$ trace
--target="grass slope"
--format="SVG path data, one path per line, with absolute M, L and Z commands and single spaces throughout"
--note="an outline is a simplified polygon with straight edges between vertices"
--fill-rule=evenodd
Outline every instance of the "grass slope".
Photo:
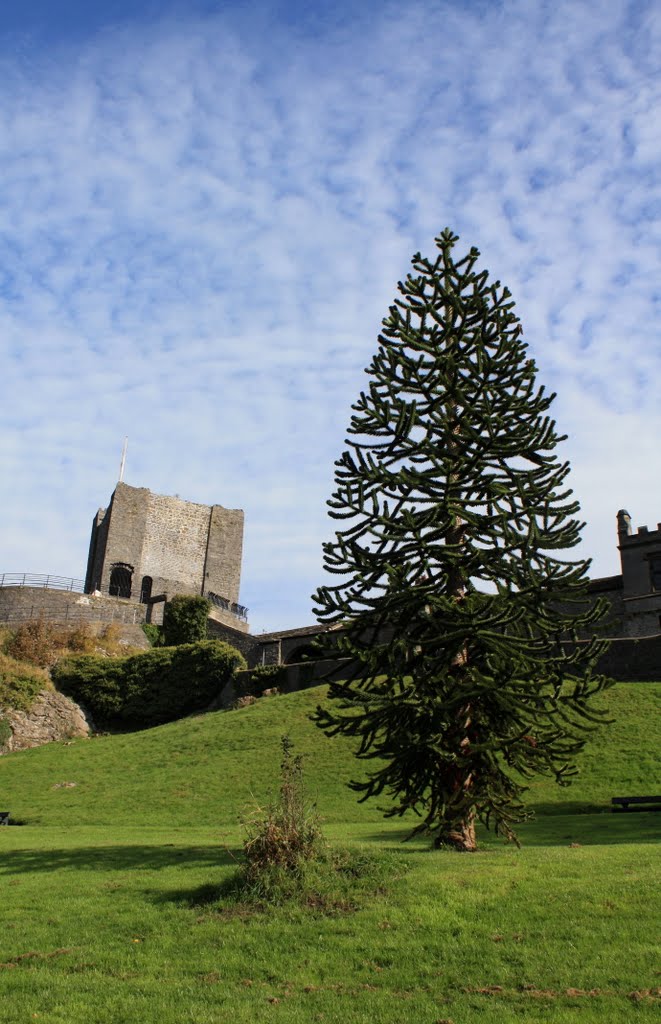
M 658 1016 L 660 979 L 655 938 L 661 814 L 605 814 L 611 795 L 659 792 L 659 684 L 619 685 L 602 697 L 616 720 L 583 754 L 581 777 L 565 791 L 544 780 L 534 783 L 529 797 L 539 817 L 521 829 L 521 851 L 483 836 L 483 852 L 473 856 L 429 852 L 422 842 L 401 846 L 405 825 L 383 819 L 372 805 L 359 805 L 344 783 L 357 769 L 344 740 L 325 740 L 306 719 L 321 695 L 314 691 L 265 701 L 237 713 L 206 715 L 144 732 L 45 747 L 0 759 L 0 805 L 29 824 L 0 831 L 0 874 L 3 892 L 0 981 L 3 1023 L 35 1019 L 52 1024 L 119 1024 L 135 1020 L 163 1024 L 262 1021 L 484 1022 L 599 1022 L 650 1021 Z M 357 913 L 324 917 L 306 909 L 282 908 L 258 915 L 219 909 L 208 897 L 232 871 L 240 834 L 237 822 L 247 802 L 265 799 L 277 781 L 280 736 L 287 730 L 307 757 L 307 783 L 334 839 L 360 844 L 390 859 L 392 879 L 386 894 Z
M 347 823 L 383 820 L 373 803 L 359 805 L 345 783 L 363 773 L 365 764 L 354 761 L 346 738 L 326 739 L 308 719 L 324 694 L 323 687 L 287 696 L 268 699 L 237 712 L 200 715 L 145 731 L 49 745 L 0 759 L 0 800 L 23 823 L 38 825 L 203 825 L 234 828 L 245 805 L 266 799 L 277 775 L 281 735 L 290 733 L 297 751 L 304 755 L 308 788 L 326 821 Z M 560 788 L 547 778 L 533 781 L 529 801 L 540 813 L 570 812 L 609 808 L 611 796 L 651 792 L 659 782 L 658 752 L 661 748 L 660 683 L 619 685 L 599 697 L 615 721 L 595 734 L 581 757 L 579 776 L 569 788 Z

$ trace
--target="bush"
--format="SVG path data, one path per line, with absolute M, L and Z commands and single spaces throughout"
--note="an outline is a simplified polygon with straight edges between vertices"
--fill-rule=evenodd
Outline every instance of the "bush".
M 151 647 L 158 647 L 163 646 L 163 628 L 159 625 L 151 623 L 143 623 L 141 627 L 150 644 Z
M 18 660 L 7 655 L 0 654 L 0 707 L 10 707 L 14 709 L 28 711 L 40 691 L 52 688 L 49 677 L 46 672 L 37 667 Z
M 230 679 L 235 671 L 246 666 L 241 653 L 222 641 L 203 641 L 195 644 L 156 648 L 124 658 L 111 659 L 95 656 L 81 656 L 64 659 L 53 668 L 53 678 L 58 688 L 86 706 L 99 724 L 145 727 L 171 721 L 206 707 Z
M 291 901 L 312 912 L 327 914 L 354 912 L 375 896 L 384 895 L 388 883 L 402 871 L 402 861 L 382 854 L 378 856 L 363 850 L 329 848 L 324 841 L 315 807 L 306 798 L 303 779 L 302 757 L 293 755 L 291 741 L 285 735 L 282 739 L 281 783 L 278 797 L 265 809 L 258 809 L 247 821 L 247 836 L 244 842 L 244 861 L 239 870 L 217 892 L 219 909 L 232 904 L 259 911 Z
M 61 646 L 57 641 L 56 633 L 58 632 L 55 626 L 42 620 L 31 620 L 20 625 L 5 644 L 5 651 L 11 658 L 43 668 L 47 667 L 55 660 L 58 650 Z
M 242 675 L 237 686 L 237 696 L 240 698 L 248 696 L 259 697 L 268 689 L 279 688 L 286 678 L 287 672 L 287 665 L 258 665 L 249 672 Z
M 318 855 L 322 839 L 319 819 L 315 807 L 307 802 L 303 782 L 302 756 L 292 754 L 293 745 L 288 736 L 281 739 L 282 751 L 280 792 L 277 799 L 265 809 L 259 809 L 247 823 L 247 837 L 243 845 L 245 859 L 244 872 L 246 886 L 258 885 L 266 897 L 270 890 L 288 890 L 292 879 L 300 875 L 303 864 Z
M 207 635 L 207 621 L 211 607 L 210 603 L 206 598 L 199 596 L 177 595 L 165 604 L 163 623 L 163 646 L 174 646 L 185 644 L 196 643 L 205 639 Z
M 2 648 L 5 653 L 18 660 L 43 668 L 48 668 L 64 654 L 72 652 L 76 654 L 91 654 L 101 650 L 105 655 L 114 656 L 118 653 L 127 654 L 126 646 L 121 643 L 121 632 L 116 623 L 107 624 L 97 637 L 91 626 L 86 623 L 66 626 L 37 619 L 25 622 L 5 636 Z

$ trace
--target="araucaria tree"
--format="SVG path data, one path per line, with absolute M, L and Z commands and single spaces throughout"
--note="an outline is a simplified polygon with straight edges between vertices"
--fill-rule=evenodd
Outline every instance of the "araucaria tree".
M 566 552 L 580 541 L 579 507 L 565 481 L 570 468 L 553 451 L 562 440 L 547 412 L 554 398 L 536 385 L 536 368 L 527 351 L 508 290 L 476 268 L 477 249 L 457 260 L 452 256 L 457 237 L 447 228 L 436 240 L 439 253 L 433 261 L 414 255 L 412 269 L 387 317 L 368 373 L 371 379 L 353 407 L 346 450 L 337 462 L 330 515 L 343 522 L 333 541 L 324 545 L 325 568 L 340 577 L 336 585 L 322 586 L 314 596 L 320 621 L 338 625 L 339 651 L 351 660 L 350 680 L 331 683 L 329 705 L 316 711 L 315 722 L 330 735 L 342 733 L 357 739 L 357 757 L 374 760 L 366 780 L 351 784 L 366 799 L 386 793 L 393 799 L 387 816 L 413 811 L 422 819 L 412 833 L 427 830 L 436 844 L 473 851 L 477 820 L 516 842 L 513 826 L 527 816 L 521 799 L 527 779 L 541 772 L 566 785 L 575 768 L 572 762 L 603 713 L 590 706 L 590 699 L 609 682 L 593 672 L 604 642 L 570 643 L 604 613 L 586 600 L 587 560 L 568 560 Z

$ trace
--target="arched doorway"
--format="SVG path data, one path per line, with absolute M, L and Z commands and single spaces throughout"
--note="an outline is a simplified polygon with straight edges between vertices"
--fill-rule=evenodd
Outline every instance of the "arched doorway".
M 152 576 L 144 576 L 141 585 L 141 589 L 140 602 L 144 604 L 148 603 L 151 597 L 153 582 Z
M 111 596 L 115 596 L 127 599 L 131 597 L 133 567 L 124 563 L 117 563 L 112 566 L 110 578 L 109 592 Z

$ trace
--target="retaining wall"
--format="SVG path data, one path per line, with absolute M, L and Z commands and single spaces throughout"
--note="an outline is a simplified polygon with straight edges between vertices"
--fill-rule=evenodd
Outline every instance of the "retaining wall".
M 63 623 L 96 622 L 138 624 L 145 622 L 146 606 L 118 598 L 102 595 L 88 595 L 72 592 L 26 587 L 1 587 L 0 592 L 0 623 L 10 623 L 38 619 Z

